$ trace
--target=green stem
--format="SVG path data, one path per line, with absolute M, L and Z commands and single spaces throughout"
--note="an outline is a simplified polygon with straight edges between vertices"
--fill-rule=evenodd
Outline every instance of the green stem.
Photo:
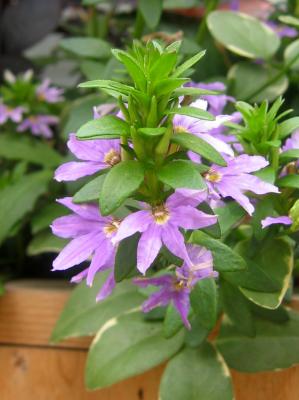
M 296 63 L 296 62 L 299 58 L 299 54 L 296 55 L 296 56 L 291 59 L 291 61 L 284 66 L 283 69 L 272 78 L 271 78 L 256 90 L 247 96 L 244 100 L 246 101 L 250 101 L 264 90 L 276 82 L 282 77 L 284 76 L 286 72 L 288 72 L 292 65 Z
M 87 32 L 89 36 L 94 37 L 98 37 L 98 25 L 97 12 L 95 7 L 94 6 L 90 6 L 88 12 L 88 13 Z
M 199 26 L 196 37 L 196 40 L 198 44 L 203 44 L 207 30 L 207 18 L 210 12 L 211 12 L 218 6 L 219 2 L 219 0 L 206 0 L 205 3 L 205 14 Z
M 144 19 L 139 9 L 138 8 L 137 13 L 134 28 L 133 37 L 137 39 L 140 39 L 142 36 L 144 28 Z

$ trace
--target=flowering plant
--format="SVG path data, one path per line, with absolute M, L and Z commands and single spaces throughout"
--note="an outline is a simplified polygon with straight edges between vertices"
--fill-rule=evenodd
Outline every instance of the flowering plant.
M 22 268 L 28 241 L 26 233 L 30 212 L 36 211 L 31 223 L 33 233 L 47 227 L 48 223 L 41 225 L 37 222 L 35 230 L 35 222 L 45 217 L 44 213 L 48 206 L 45 194 L 48 193 L 53 171 L 62 161 L 62 157 L 58 150 L 58 139 L 53 129 L 58 124 L 63 98 L 61 89 L 51 86 L 48 79 L 41 82 L 35 80 L 32 71 L 28 71 L 17 77 L 7 70 L 4 74 L 3 83 L 0 88 L 0 217 L 3 222 L 0 229 L 0 243 L 5 242 L 1 256 L 7 266 L 13 265 L 13 271 L 7 271 L 9 275 L 16 272 L 16 258 L 18 262 L 18 271 Z M 53 199 L 50 194 L 49 199 L 51 214 L 57 215 L 57 207 L 52 208 Z M 36 207 L 38 200 L 44 206 L 40 209 Z M 58 195 L 53 187 L 52 192 L 53 198 Z M 18 244 L 18 252 L 15 251 L 17 240 Z M 8 241 L 7 238 L 17 238 Z M 40 213 L 44 216 L 39 218 Z
M 129 85 L 113 81 L 98 80 L 82 83 L 81 87 L 98 88 L 117 99 L 117 105 L 102 107 L 94 118 L 69 137 L 68 147 L 78 160 L 65 163 L 56 170 L 55 177 L 57 181 L 69 181 L 97 174 L 73 196 L 58 200 L 73 213 L 54 220 L 52 227 L 54 234 L 71 240 L 54 260 L 53 270 L 64 270 L 87 261 L 86 266 L 73 276 L 73 282 L 85 281 L 75 291 L 53 333 L 53 342 L 68 337 L 97 333 L 88 355 L 86 381 L 89 388 L 100 388 L 151 368 L 171 358 L 163 376 L 160 389 L 160 399 L 198 399 L 201 393 L 208 399 L 233 399 L 230 375 L 227 366 L 249 372 L 287 367 L 299 361 L 298 353 L 281 351 L 281 346 L 291 337 L 299 338 L 299 316 L 282 305 L 289 297 L 296 244 L 294 240 L 298 227 L 298 148 L 297 133 L 289 137 L 298 126 L 298 117 L 286 118 L 290 111 L 280 112 L 283 101 L 279 97 L 270 108 L 266 101 L 259 106 L 241 102 L 236 103 L 237 112 L 226 116 L 223 111 L 226 103 L 236 101 L 218 90 L 224 88 L 218 83 L 207 86 L 193 83 L 187 78 L 190 68 L 205 55 L 202 51 L 181 64 L 179 54 L 179 41 L 165 47 L 153 40 L 145 46 L 136 41 L 129 51 L 113 50 L 114 56 L 124 65 L 133 83 Z M 215 328 L 220 329 L 215 341 Z

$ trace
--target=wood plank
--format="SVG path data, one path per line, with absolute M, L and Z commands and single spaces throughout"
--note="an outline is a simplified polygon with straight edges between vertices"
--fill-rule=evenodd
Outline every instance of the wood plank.
M 146 373 L 117 384 L 109 388 L 94 392 L 87 392 L 84 388 L 84 372 L 87 350 L 91 339 L 82 339 L 67 341 L 54 348 L 49 346 L 48 341 L 54 325 L 70 294 L 71 288 L 69 284 L 53 281 L 17 281 L 8 283 L 6 294 L 0 298 L 0 372 L 1 400 L 14 400 L 18 399 L 27 400 L 158 400 L 158 386 L 164 367 L 160 366 Z M 253 374 L 248 374 L 232 371 L 233 383 L 237 400 L 299 400 L 299 366 L 282 371 Z M 299 311 L 299 302 L 297 298 L 291 305 Z
M 89 392 L 84 389 L 84 371 L 86 355 L 86 351 L 78 350 L 32 348 L 19 346 L 14 347 L 4 346 L 0 346 L 0 398 L 3 400 L 157 400 L 157 395 L 160 378 L 163 367 L 160 367 L 140 376 L 127 380 L 123 383 L 119 383 L 110 388 L 104 389 L 100 391 Z
M 68 282 L 51 280 L 19 280 L 7 283 L 5 291 L 5 295 L 0 297 L 0 343 L 24 344 L 44 346 L 48 346 L 51 333 L 58 318 L 64 306 L 70 295 L 72 287 Z M 57 345 L 61 347 L 83 348 L 87 349 L 91 340 L 88 338 L 73 339 L 62 342 Z

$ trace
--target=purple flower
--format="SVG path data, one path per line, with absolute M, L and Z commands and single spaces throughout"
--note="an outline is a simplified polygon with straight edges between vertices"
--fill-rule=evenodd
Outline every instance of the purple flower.
M 294 28 L 287 26 L 285 26 L 273 21 L 266 21 L 266 23 L 273 31 L 277 33 L 278 36 L 282 38 L 285 37 L 293 38 L 297 36 L 298 34 L 297 30 Z
M 20 123 L 22 119 L 22 114 L 27 110 L 23 107 L 17 107 L 13 108 L 9 107 L 2 103 L 0 103 L 0 125 L 4 124 L 5 123 L 9 120 L 10 120 L 16 123 Z
M 239 11 L 240 5 L 240 0 L 231 0 L 230 3 L 230 9 L 233 11 Z
M 57 218 L 51 225 L 52 232 L 59 237 L 73 239 L 64 248 L 56 258 L 53 263 L 53 270 L 65 270 L 79 264 L 92 257 L 89 267 L 77 275 L 72 278 L 72 282 L 79 282 L 84 278 L 90 287 L 97 272 L 109 269 L 113 267 L 116 250 L 112 240 L 116 233 L 119 226 L 120 221 L 111 217 L 102 217 L 97 206 L 90 204 L 77 205 L 72 202 L 72 198 L 67 197 L 57 201 L 72 210 L 73 214 Z M 115 285 L 114 279 L 112 271 L 97 297 L 98 301 L 110 294 Z
M 54 135 L 50 127 L 51 125 L 55 125 L 60 121 L 57 117 L 49 115 L 37 115 L 35 116 L 31 116 L 23 120 L 16 130 L 19 132 L 23 132 L 27 130 L 30 130 L 33 135 L 37 136 L 41 136 L 46 138 L 50 138 Z
M 265 167 L 270 163 L 260 156 L 249 156 L 244 154 L 231 159 L 227 159 L 227 167 L 221 167 L 213 164 L 209 171 L 204 176 L 208 186 L 211 197 L 215 199 L 223 197 L 231 197 L 243 207 L 251 216 L 254 211 L 254 208 L 247 197 L 244 193 L 248 191 L 258 194 L 265 194 L 270 192 L 279 193 L 278 187 L 263 181 L 259 178 L 253 175 L 250 175 L 251 172 L 257 171 Z
M 94 106 L 93 109 L 93 115 L 94 119 L 98 119 L 105 115 L 109 114 L 115 109 L 116 105 L 117 104 L 112 103 L 108 103 L 106 104 L 102 104 L 98 106 Z
M 165 202 L 155 206 L 144 205 L 144 209 L 129 215 L 121 222 L 119 229 L 113 241 L 118 242 L 132 235 L 136 232 L 141 232 L 142 234 L 138 244 L 137 253 L 137 268 L 143 275 L 153 262 L 158 254 L 163 244 L 175 255 L 188 262 L 188 256 L 186 252 L 186 247 L 184 241 L 184 237 L 178 228 L 189 229 L 197 229 L 212 225 L 218 222 L 216 216 L 207 214 L 196 209 L 197 205 L 205 199 L 207 193 L 191 190 L 179 189 L 166 200 Z
M 39 100 L 48 102 L 49 103 L 55 103 L 60 102 L 64 100 L 63 95 L 64 91 L 65 90 L 54 87 L 50 87 L 50 81 L 49 79 L 45 79 L 37 88 L 36 90 L 36 94 Z
M 216 116 L 222 113 L 228 101 L 235 102 L 234 98 L 225 94 L 218 94 L 216 95 L 202 95 L 201 98 L 207 101 L 209 106 L 208 109 L 209 112 Z M 189 82 L 186 86 L 210 90 L 221 91 L 226 91 L 226 86 L 221 82 L 216 82 L 206 83 L 201 83 Z
M 263 229 L 271 225 L 275 224 L 292 225 L 293 222 L 292 219 L 287 216 L 282 216 L 278 217 L 268 217 L 264 219 L 261 221 L 262 227 Z
M 211 252 L 202 247 L 191 245 L 189 244 L 186 246 L 190 262 L 191 263 L 184 263 L 182 267 L 176 269 L 175 274 L 167 274 L 162 276 L 150 278 L 138 278 L 133 281 L 136 285 L 144 288 L 150 285 L 162 287 L 159 290 L 150 295 L 150 297 L 143 303 L 142 308 L 144 312 L 148 312 L 159 306 L 167 306 L 171 301 L 180 315 L 185 326 L 189 329 L 191 328 L 188 318 L 190 307 L 190 301 L 189 297 L 192 289 L 199 280 L 209 277 L 215 277 L 219 275 L 213 271 L 213 261 Z
M 219 128 L 223 123 L 232 119 L 232 117 L 228 115 L 217 115 L 214 121 L 207 121 L 187 116 L 181 115 L 176 115 L 173 119 L 173 123 L 174 131 L 178 134 L 182 132 L 185 132 L 193 134 L 203 139 L 212 146 L 218 151 L 225 154 L 232 156 L 234 155 L 232 148 L 226 143 L 222 141 L 208 133 L 209 132 L 216 128 Z M 202 109 L 207 109 L 207 102 L 203 100 L 199 99 L 189 106 L 196 107 Z
M 75 134 L 71 134 L 67 144 L 69 149 L 81 162 L 73 161 L 62 164 L 55 172 L 55 179 L 58 181 L 73 181 L 85 176 L 91 175 L 103 169 L 110 168 L 121 161 L 120 146 L 120 140 L 95 140 L 81 141 L 77 139 Z
M 285 151 L 293 149 L 299 149 L 299 130 L 296 130 L 291 136 L 291 137 L 287 139 L 283 147 L 282 148 L 283 151 Z

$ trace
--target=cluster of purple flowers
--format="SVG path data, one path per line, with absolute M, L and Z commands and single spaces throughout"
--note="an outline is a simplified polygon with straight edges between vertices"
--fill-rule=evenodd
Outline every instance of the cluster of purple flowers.
M 35 136 L 41 136 L 47 139 L 51 138 L 53 134 L 51 127 L 58 124 L 59 120 L 56 116 L 45 114 L 31 114 L 32 110 L 28 110 L 27 107 L 23 106 L 11 107 L 3 103 L 0 98 L 0 125 L 2 125 L 9 121 L 11 121 L 18 125 L 16 131 L 21 132 L 30 131 Z M 35 92 L 37 101 L 51 104 L 63 101 L 63 89 L 50 86 L 50 81 L 46 79 L 36 88 Z
M 210 95 L 193 103 L 192 106 L 207 109 L 215 115 L 215 121 L 204 121 L 187 116 L 177 115 L 173 118 L 174 133 L 186 132 L 199 136 L 217 149 L 225 159 L 227 164 L 224 168 L 213 164 L 203 175 L 207 185 L 207 190 L 176 189 L 162 204 L 154 205 L 140 202 L 140 209 L 120 220 L 112 216 L 102 217 L 97 206 L 90 204 L 75 205 L 70 197 L 58 201 L 72 210 L 74 214 L 56 219 L 52 225 L 53 233 L 64 238 L 72 238 L 71 242 L 63 249 L 53 263 L 53 270 L 63 270 L 77 265 L 91 257 L 90 265 L 71 280 L 77 282 L 86 279 L 88 285 L 92 284 L 96 273 L 108 269 L 110 273 L 106 282 L 97 296 L 97 300 L 101 300 L 111 293 L 115 285 L 113 268 L 118 243 L 139 231 L 140 237 L 137 248 L 137 269 L 144 275 L 153 263 L 163 246 L 183 261 L 182 267 L 171 268 L 166 275 L 144 278 L 138 278 L 133 281 L 141 287 L 152 285 L 161 287 L 158 291 L 154 292 L 144 304 L 143 308 L 146 312 L 158 306 L 164 306 L 172 302 L 180 314 L 185 325 L 189 328 L 188 314 L 190 309 L 189 298 L 190 291 L 199 280 L 208 277 L 216 277 L 217 273 L 213 269 L 213 260 L 211 252 L 202 247 L 185 243 L 183 232 L 204 228 L 217 223 L 217 216 L 208 214 L 198 209 L 200 202 L 207 201 L 212 206 L 223 199 L 232 198 L 252 216 L 255 204 L 248 198 L 248 191 L 260 195 L 279 192 L 277 187 L 251 174 L 268 166 L 268 161 L 260 156 L 250 156 L 243 153 L 234 136 L 226 134 L 224 122 L 241 119 L 240 114 L 227 115 L 223 114 L 224 107 L 235 100 L 223 94 L 219 96 Z M 103 169 L 110 168 L 121 161 L 120 140 L 100 140 L 80 141 L 71 133 L 68 143 L 69 150 L 81 161 L 66 162 L 56 170 L 55 177 L 57 181 L 69 181 L 91 175 Z M 284 216 L 279 219 L 271 217 L 263 221 L 263 227 L 276 223 L 286 223 L 290 221 L 288 217 Z M 285 149 L 299 144 L 297 132 L 285 145 Z M 225 90 L 223 83 L 217 82 L 199 87 Z M 98 118 L 114 109 L 110 106 L 102 110 L 100 115 L 94 115 Z M 188 151 L 189 158 L 197 163 L 199 156 Z

